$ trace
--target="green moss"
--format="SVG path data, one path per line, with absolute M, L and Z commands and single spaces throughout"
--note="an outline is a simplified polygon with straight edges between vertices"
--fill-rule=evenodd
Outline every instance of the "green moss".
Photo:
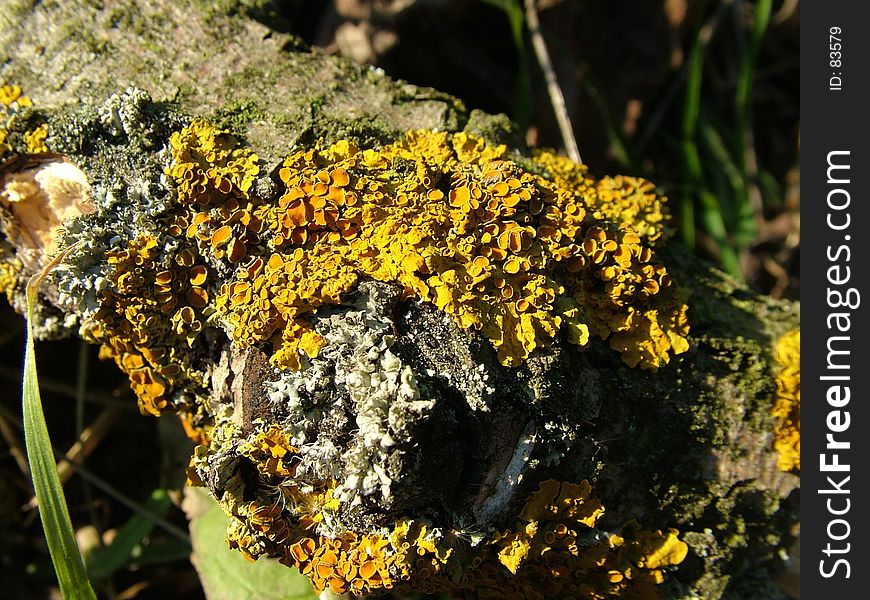
M 377 146 L 389 143 L 398 137 L 400 133 L 379 117 L 366 116 L 355 119 L 344 119 L 333 117 L 326 117 L 321 115 L 312 119 L 311 123 L 297 140 L 297 145 L 304 146 L 314 145 L 318 140 L 322 140 L 328 145 L 341 140 L 347 140 L 353 142 L 361 147 L 368 147 Z
M 279 74 L 270 72 L 266 66 L 257 66 L 249 65 L 241 69 L 230 74 L 225 78 L 224 83 L 228 90 L 236 90 L 245 95 L 254 91 L 258 88 L 254 85 L 255 81 L 266 79 L 274 82 Z
M 229 130 L 236 135 L 243 135 L 249 123 L 253 121 L 266 119 L 268 115 L 262 106 L 254 100 L 247 99 L 243 100 L 238 100 L 227 106 L 219 109 L 214 113 L 210 119 L 220 128 Z
M 313 96 L 307 104 L 309 108 L 311 118 L 313 119 L 317 118 L 323 107 L 326 101 L 325 95 L 320 94 L 320 95 Z
M 197 9 L 203 13 L 207 21 L 212 21 L 219 18 L 237 16 L 254 18 L 260 21 L 277 20 L 279 16 L 272 0 L 187 0 L 186 4 Z
M 490 115 L 474 108 L 469 115 L 463 128 L 465 132 L 484 138 L 489 144 L 505 144 L 512 148 L 520 149 L 525 146 L 521 130 L 504 114 Z M 530 163 L 530 170 L 537 171 L 542 170 Z
M 105 36 L 86 28 L 82 28 L 76 23 L 71 23 L 65 32 L 64 37 L 70 40 L 75 40 L 82 44 L 88 51 L 94 54 L 98 57 L 106 53 L 111 47 L 109 41 Z

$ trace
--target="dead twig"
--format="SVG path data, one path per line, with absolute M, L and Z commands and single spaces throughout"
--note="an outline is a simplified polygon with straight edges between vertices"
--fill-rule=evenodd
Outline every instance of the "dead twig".
M 24 447 L 20 438 L 13 427 L 9 422 L 4 414 L 5 409 L 0 412 L 0 433 L 8 446 L 9 450 L 19 469 L 25 477 L 28 482 L 30 481 L 30 471 Z
M 76 471 L 76 467 L 81 465 L 84 459 L 93 452 L 95 448 L 116 422 L 120 414 L 119 408 L 110 407 L 103 410 L 94 422 L 89 426 L 83 429 L 78 439 L 69 449 L 58 463 L 57 468 L 61 484 L 64 485 Z M 35 508 L 38 504 L 34 495 L 24 508 Z
M 524 0 L 526 19 L 530 34 L 532 43 L 536 58 L 545 78 L 548 93 L 568 156 L 574 161 L 578 163 L 582 162 L 566 106 L 563 94 L 558 82 L 545 41 L 541 32 L 535 0 Z

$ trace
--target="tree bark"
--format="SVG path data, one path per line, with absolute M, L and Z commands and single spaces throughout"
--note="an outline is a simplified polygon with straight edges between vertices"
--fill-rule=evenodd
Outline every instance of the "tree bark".
M 798 517 L 799 475 L 779 470 L 775 441 L 778 364 L 773 351 L 783 334 L 799 328 L 799 306 L 759 296 L 672 244 L 655 248 L 689 305 L 689 349 L 655 371 L 629 367 L 606 342 L 594 338 L 582 352 L 559 337 L 514 368 L 501 365 L 489 341 L 465 329 L 432 305 L 408 299 L 395 284 L 364 281 L 332 309 L 319 311 L 314 328 L 328 340 L 345 335 L 346 348 L 327 344 L 311 367 L 295 374 L 269 364 L 273 344 L 239 345 L 219 318 L 197 313 L 200 330 L 174 336 L 173 357 L 185 373 L 152 413 L 175 408 L 199 445 L 190 478 L 207 487 L 237 521 L 232 543 L 251 555 L 270 554 L 292 563 L 287 550 L 301 539 L 299 520 L 319 515 L 315 540 L 390 531 L 402 520 L 425 523 L 466 540 L 513 530 L 523 507 L 545 481 L 587 482 L 606 510 L 593 527 L 598 532 L 631 531 L 635 519 L 645 531 L 676 529 L 689 554 L 676 565 L 664 564 L 665 581 L 658 588 L 664 598 L 783 598 L 777 583 Z M 81 171 L 94 213 L 72 211 L 56 241 L 62 246 L 84 239 L 43 294 L 36 331 L 43 337 L 80 334 L 108 346 L 106 335 L 93 329 L 119 259 L 143 234 L 167 236 L 175 189 L 167 177 L 170 136 L 199 116 L 231 132 L 257 153 L 260 169 L 250 193 L 266 203 L 278 201 L 280 162 L 293 151 L 350 139 L 362 148 L 386 144 L 415 129 L 471 133 L 523 153 L 520 138 L 505 117 L 470 111 L 451 96 L 391 80 L 378 71 L 330 57 L 260 22 L 277 23 L 266 2 L 124 1 L 66 3 L 11 0 L 0 18 L 0 82 L 20 85 L 35 107 L 21 108 L 7 124 L 10 152 L 1 158 L 4 181 L 65 161 Z M 368 445 L 359 439 L 372 394 L 354 399 L 349 381 L 366 358 L 362 346 L 380 348 L 376 363 L 391 355 L 413 374 L 417 394 L 387 406 L 395 444 Z M 7 192 L 0 216 L 4 234 L 0 254 L 12 303 L 21 310 L 26 277 L 43 265 L 52 248 L 26 234 Z M 467 595 L 485 589 L 494 576 L 473 576 L 471 566 L 450 572 L 449 560 L 437 567 L 465 579 L 429 585 L 412 573 L 408 589 L 449 588 Z M 237 274 L 237 266 L 207 256 L 194 259 L 208 270 L 210 300 Z M 45 123 L 47 151 L 22 156 L 28 136 Z M 185 329 L 171 311 L 158 311 L 167 330 Z M 456 542 L 454 554 L 472 561 L 474 544 Z M 322 453 L 319 461 L 299 459 L 306 444 Z M 130 376 L 138 394 L 154 383 Z M 149 261 L 170 260 L 165 243 Z M 105 353 L 121 363 L 125 357 L 117 347 Z M 281 500 L 280 513 L 263 515 Z

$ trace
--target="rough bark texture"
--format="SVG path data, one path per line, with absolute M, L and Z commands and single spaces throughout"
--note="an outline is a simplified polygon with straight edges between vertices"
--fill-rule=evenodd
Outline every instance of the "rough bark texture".
M 657 252 L 688 297 L 691 348 L 654 373 L 629 367 L 605 343 L 595 339 L 584 352 L 559 340 L 518 367 L 503 367 L 487 341 L 458 327 L 434 306 L 401 299 L 400 288 L 369 282 L 330 313 L 318 313 L 317 332 L 341 331 L 357 344 L 382 345 L 415 373 L 414 385 L 436 409 L 409 401 L 403 409 L 410 425 L 394 428 L 396 448 L 378 458 L 364 453 L 351 460 L 352 431 L 360 408 L 336 382 L 362 358 L 325 349 L 316 362 L 323 376 L 300 375 L 307 416 L 303 440 L 331 443 L 347 470 L 354 460 L 382 461 L 391 481 L 389 493 L 355 493 L 344 487 L 346 501 L 359 500 L 328 526 L 336 536 L 343 530 L 366 531 L 406 518 L 425 518 L 438 527 L 455 530 L 505 529 L 542 480 L 588 481 L 607 510 L 596 527 L 613 532 L 634 518 L 646 529 L 676 528 L 690 550 L 685 560 L 667 573 L 661 592 L 667 598 L 776 598 L 784 595 L 774 583 L 797 516 L 798 475 L 778 471 L 774 442 L 774 344 L 786 332 L 799 327 L 798 306 L 757 296 L 674 246 Z M 172 192 L 164 184 L 168 137 L 198 115 L 232 131 L 260 156 L 261 173 L 253 188 L 262 199 L 279 194 L 273 172 L 292 150 L 350 138 L 363 147 L 391 141 L 409 129 L 463 130 L 518 147 L 507 119 L 468 111 L 459 101 L 440 93 L 389 80 L 383 74 L 323 55 L 251 18 L 270 15 L 254 2 L 105 1 L 32 3 L 14 0 L 5 2 L 0 20 L 0 82 L 19 84 L 34 101 L 35 110 L 22 112 L 10 130 L 11 139 L 46 121 L 48 147 L 82 169 L 92 186 L 98 213 L 70 223 L 65 240 L 103 240 L 73 255 L 69 275 L 55 277 L 56 289 L 46 290 L 39 331 L 45 336 L 76 333 L 101 283 L 74 285 L 69 281 L 97 281 L 108 251 L 116 251 L 153 226 Z M 228 416 L 237 437 L 251 434 L 262 422 L 284 424 L 295 418 L 270 397 L 283 384 L 268 363 L 269 348 L 237 349 L 220 329 L 206 324 L 202 335 L 184 351 L 186 368 L 205 375 L 176 390 L 172 402 L 196 428 Z M 219 497 L 239 484 L 255 495 L 257 471 L 217 449 L 200 466 L 201 479 Z M 41 259 L 29 260 L 12 238 L 4 242 L 5 260 L 24 264 L 19 280 Z M 231 269 L 205 261 L 219 279 L 229 280 Z M 282 555 L 275 536 L 264 542 L 264 553 Z M 20 304 L 20 282 L 11 300 Z M 23 165 L 6 164 L 7 173 Z

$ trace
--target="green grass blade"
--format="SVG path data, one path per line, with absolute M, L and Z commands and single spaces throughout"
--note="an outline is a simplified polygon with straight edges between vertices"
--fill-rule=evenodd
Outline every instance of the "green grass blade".
M 689 54 L 687 64 L 687 75 L 682 120 L 682 126 L 683 140 L 694 141 L 697 123 L 700 111 L 705 51 L 706 45 L 699 29 L 696 33 Z
M 736 205 L 749 204 L 747 185 L 737 165 L 733 159 L 721 135 L 713 125 L 702 119 L 700 126 L 701 137 L 709 154 L 713 158 L 716 169 L 724 173 L 729 183 Z M 740 213 L 739 208 L 735 213 Z
M 754 24 L 750 35 L 749 46 L 739 74 L 735 100 L 735 110 L 737 117 L 737 123 L 738 131 L 744 134 L 749 125 L 750 118 L 749 111 L 749 105 L 751 97 L 752 85 L 755 68 L 761 43 L 769 23 L 772 9 L 772 0 L 759 0 L 756 5 L 754 15 Z
M 525 17 L 523 8 L 519 0 L 482 0 L 482 2 L 503 11 L 508 21 L 518 61 L 517 68 L 517 78 L 514 93 L 512 118 L 522 132 L 526 132 L 532 122 L 534 108 L 532 84 L 524 37 Z
M 720 131 L 706 120 L 702 114 L 700 125 L 700 132 L 706 148 L 713 159 L 712 174 L 723 174 L 727 179 L 730 190 L 717 193 L 723 208 L 730 237 L 738 252 L 741 253 L 751 245 L 757 234 L 758 222 L 749 193 L 749 183 L 732 157 Z
M 681 123 L 683 168 L 687 181 L 690 185 L 685 187 L 681 200 L 682 224 L 682 237 L 685 244 L 690 248 L 694 248 L 696 242 L 694 228 L 694 200 L 690 192 L 691 188 L 696 188 L 700 186 L 701 176 L 701 164 L 696 141 L 697 122 L 700 110 L 700 100 L 703 77 L 704 55 L 705 46 L 699 28 L 695 33 L 694 41 L 687 60 L 687 74 Z
M 51 442 L 45 421 L 39 390 L 34 348 L 33 319 L 38 287 L 49 271 L 59 264 L 72 248 L 60 254 L 40 273 L 34 276 L 27 285 L 27 331 L 24 368 L 22 403 L 26 449 L 43 528 L 61 593 L 66 600 L 97 599 L 87 578 L 84 566 L 74 535 L 63 490 L 58 475 Z
M 683 168 L 688 183 L 682 199 L 681 208 L 684 212 L 683 221 L 683 238 L 685 243 L 692 247 L 695 241 L 694 232 L 687 230 L 691 225 L 689 218 L 695 212 L 687 210 L 691 205 L 694 209 L 692 192 L 696 193 L 700 211 L 700 220 L 707 233 L 717 243 L 721 265 L 726 271 L 738 278 L 742 278 L 738 254 L 730 244 L 727 226 L 719 200 L 709 189 L 705 181 L 702 162 L 698 144 L 698 129 L 701 113 L 701 95 L 703 83 L 705 51 L 713 31 L 702 26 L 697 29 L 688 57 L 686 87 L 681 126 L 682 134 L 682 150 Z
M 756 201 L 750 202 L 743 208 L 748 214 L 747 219 L 761 219 L 761 195 L 757 183 L 758 167 L 754 145 L 753 120 L 751 101 L 753 82 L 756 72 L 756 65 L 762 41 L 770 20 L 773 0 L 758 0 L 755 7 L 753 27 L 750 36 L 748 48 L 744 54 L 738 80 L 735 101 L 735 113 L 740 165 L 744 180 L 750 185 L 750 189 Z
M 524 32 L 525 18 L 523 8 L 518 0 L 508 0 L 503 3 L 503 8 L 509 22 L 514 45 L 518 58 L 518 75 L 515 92 L 513 117 L 523 132 L 527 130 L 533 121 L 534 105 L 531 74 L 525 43 Z
M 638 165 L 631 152 L 631 146 L 623 133 L 620 118 L 611 108 L 613 104 L 605 98 L 598 84 L 589 73 L 584 73 L 581 82 L 587 94 L 593 102 L 602 120 L 604 129 L 606 134 L 614 157 L 622 168 L 635 172 L 639 171 Z
M 702 209 L 701 219 L 710 236 L 717 242 L 720 261 L 724 270 L 737 279 L 742 281 L 742 275 L 739 258 L 729 239 L 722 216 L 722 212 L 718 197 L 705 188 L 699 191 L 699 197 Z

